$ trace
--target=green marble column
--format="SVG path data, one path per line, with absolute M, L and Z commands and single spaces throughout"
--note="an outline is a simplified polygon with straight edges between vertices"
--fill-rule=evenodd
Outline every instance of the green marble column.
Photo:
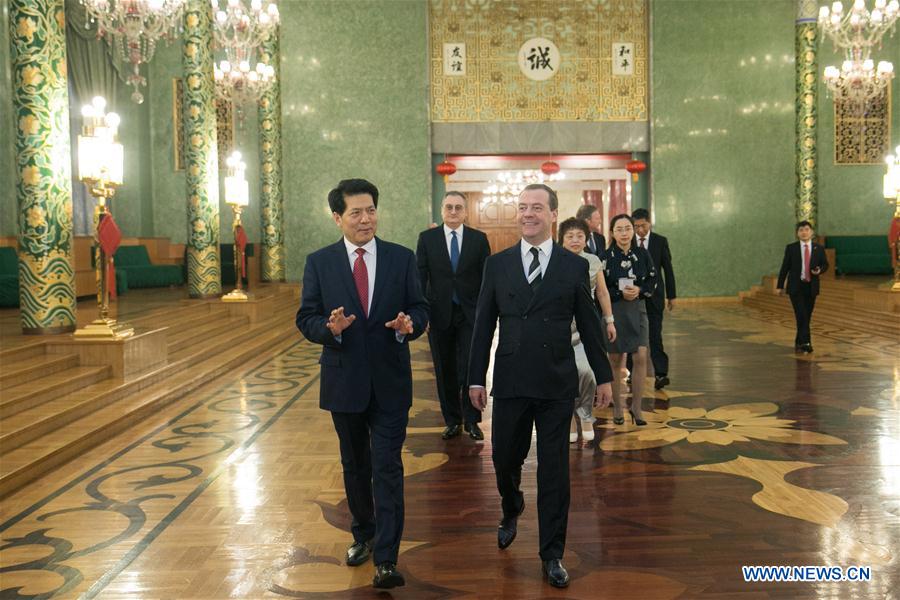
M 643 172 L 639 174 L 638 180 L 636 183 L 631 176 L 631 207 L 632 211 L 639 208 L 650 209 L 649 185 L 650 171 L 650 158 L 648 152 L 632 152 L 632 160 L 639 160 L 643 162 L 647 165 L 647 169 Z
M 817 194 L 817 83 L 818 77 L 817 48 L 818 44 L 817 5 L 816 0 L 797 0 L 798 11 L 795 29 L 795 40 L 796 96 L 795 103 L 796 151 L 795 164 L 796 178 L 795 211 L 796 221 L 808 220 L 815 226 L 817 218 L 818 199 Z
M 11 0 L 9 7 L 9 22 L 15 127 L 15 155 L 19 280 L 22 330 L 27 334 L 48 334 L 69 332 L 75 329 L 75 295 L 73 257 L 70 138 L 66 60 L 64 0 Z
M 183 50 L 184 88 L 183 118 L 184 124 L 189 236 L 187 246 L 188 290 L 191 298 L 207 298 L 221 295 L 219 240 L 219 193 L 216 120 L 213 73 L 211 9 L 208 0 L 188 0 L 184 20 Z
M 261 266 L 261 280 L 266 281 L 285 281 L 285 265 L 283 217 L 282 162 L 281 78 L 278 32 L 276 31 L 262 47 L 260 60 L 273 66 L 275 70 L 275 81 L 271 88 L 260 101 L 258 112 L 260 144 L 261 216 L 261 233 L 262 243 Z

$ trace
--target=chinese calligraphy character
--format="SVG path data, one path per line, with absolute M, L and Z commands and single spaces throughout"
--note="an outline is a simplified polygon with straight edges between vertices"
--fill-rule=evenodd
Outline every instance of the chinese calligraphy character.
M 631 49 L 624 45 L 620 47 L 619 52 L 619 56 L 621 57 L 626 55 L 630 55 L 631 51 Z
M 462 72 L 462 65 L 461 61 L 457 60 L 451 63 L 451 70 L 455 72 Z
M 451 57 L 457 58 L 461 58 L 460 50 L 460 46 L 454 46 L 451 53 Z
M 550 63 L 550 47 L 532 47 L 528 56 L 527 59 L 529 61 L 531 70 L 545 69 L 554 70 Z
M 622 70 L 627 70 L 630 64 L 627 59 L 623 59 L 620 64 Z

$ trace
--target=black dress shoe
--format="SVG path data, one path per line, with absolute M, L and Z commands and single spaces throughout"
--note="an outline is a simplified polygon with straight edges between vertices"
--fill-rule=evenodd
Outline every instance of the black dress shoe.
M 346 564 L 349 566 L 358 566 L 366 562 L 370 558 L 372 547 L 371 541 L 367 542 L 355 542 L 347 549 L 346 558 Z
M 805 353 L 813 353 L 813 348 L 811 344 L 807 343 L 808 344 L 804 344 L 802 348 Z
M 464 427 L 470 438 L 474 440 L 484 440 L 484 435 L 477 423 L 467 423 Z
M 543 573 L 547 578 L 551 586 L 559 588 L 564 588 L 568 586 L 570 581 L 568 573 L 564 566 L 562 564 L 560 559 L 552 559 L 554 560 L 543 561 L 542 566 Z
M 656 376 L 655 379 L 655 386 L 654 384 L 655 389 L 659 390 L 663 388 L 671 382 L 667 376 L 663 375 L 664 376 Z
M 455 437 L 459 436 L 461 432 L 461 428 L 459 424 L 446 426 L 442 434 L 442 439 L 446 440 Z
M 517 520 L 524 510 L 524 501 L 522 506 L 518 513 L 514 516 L 506 517 L 505 515 L 501 520 L 498 529 L 498 547 L 501 549 L 506 549 L 515 540 L 517 533 Z
M 405 580 L 402 574 L 396 569 L 396 565 L 391 562 L 384 562 L 377 565 L 373 582 L 373 587 L 380 589 L 388 589 L 396 587 L 400 587 L 405 585 Z

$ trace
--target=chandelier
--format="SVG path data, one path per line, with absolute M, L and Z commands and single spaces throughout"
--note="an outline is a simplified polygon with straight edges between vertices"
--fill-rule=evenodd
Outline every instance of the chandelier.
M 278 8 L 273 0 L 250 0 L 249 9 L 242 0 L 227 0 L 221 8 L 219 0 L 212 0 L 215 21 L 214 28 L 214 39 L 216 48 L 224 53 L 225 57 L 214 65 L 217 98 L 240 105 L 248 103 L 258 102 L 274 81 L 275 75 L 274 67 L 258 61 L 254 62 L 254 57 L 259 48 L 275 33 L 280 20 Z
M 130 98 L 139 105 L 145 99 L 139 88 L 146 86 L 147 81 L 140 71 L 140 66 L 151 61 L 159 40 L 171 41 L 180 31 L 182 17 L 186 0 L 80 0 L 86 11 L 88 19 L 87 27 L 94 21 L 98 26 L 98 37 L 104 37 L 125 62 L 131 64 L 132 70 L 128 77 L 128 83 L 134 90 Z
M 854 102 L 862 112 L 867 102 L 884 94 L 894 74 L 892 62 L 880 61 L 877 67 L 871 57 L 872 47 L 879 46 L 885 33 L 889 32 L 893 35 L 900 12 L 900 1 L 875 0 L 874 7 L 871 13 L 866 7 L 865 0 L 854 0 L 852 8 L 845 15 L 842 2 L 834 2 L 831 7 L 824 6 L 820 8 L 818 23 L 824 33 L 831 38 L 836 49 L 844 50 L 845 58 L 840 69 L 834 66 L 827 66 L 824 72 L 825 83 L 836 99 Z
M 492 182 L 482 191 L 483 195 L 482 202 L 486 204 L 498 203 L 515 204 L 524 188 L 530 184 L 561 180 L 565 178 L 564 172 L 560 171 L 546 176 L 541 170 L 519 170 L 517 171 L 504 171 L 499 173 L 496 180 Z

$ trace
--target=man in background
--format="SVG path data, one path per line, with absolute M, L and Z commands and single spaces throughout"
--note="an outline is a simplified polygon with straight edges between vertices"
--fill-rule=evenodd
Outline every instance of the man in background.
M 429 302 L 430 310 L 429 340 L 433 360 L 442 415 L 446 426 L 442 434 L 444 440 L 460 436 L 462 426 L 472 440 L 483 440 L 484 436 L 478 424 L 481 420 L 481 412 L 474 408 L 468 398 L 467 368 L 478 294 L 480 289 L 484 264 L 491 251 L 487 236 L 482 232 L 464 225 L 467 216 L 465 196 L 461 192 L 451 191 L 445 194 L 441 206 L 443 225 L 420 232 L 416 253 L 421 285 Z
M 648 251 L 659 275 L 656 289 L 652 297 L 645 300 L 649 326 L 649 348 L 655 376 L 655 389 L 661 389 L 670 383 L 668 375 L 669 359 L 664 349 L 662 335 L 663 321 L 666 305 L 670 311 L 675 307 L 676 287 L 671 255 L 667 238 L 651 231 L 650 216 L 646 209 L 640 208 L 633 211 L 632 215 L 635 232 L 635 243 Z
M 813 229 L 809 221 L 799 221 L 796 227 L 798 241 L 787 245 L 777 283 L 778 295 L 784 294 L 785 282 L 787 278 L 787 290 L 794 310 L 796 323 L 795 352 L 812 353 L 810 322 L 820 286 L 819 276 L 827 270 L 829 266 L 824 247 L 812 241 Z
M 602 255 L 606 249 L 606 243 L 605 238 L 601 231 L 603 224 L 603 220 L 602 213 L 593 205 L 581 205 L 577 211 L 575 217 L 583 221 L 587 224 L 591 234 L 588 236 L 586 250 L 602 259 Z

